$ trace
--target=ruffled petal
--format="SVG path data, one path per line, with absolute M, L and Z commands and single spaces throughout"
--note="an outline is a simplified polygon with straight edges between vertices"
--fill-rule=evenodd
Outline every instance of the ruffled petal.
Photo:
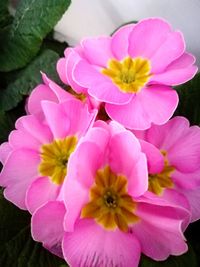
M 134 236 L 130 234 L 124 233 L 118 230 L 114 231 L 108 231 L 104 230 L 101 226 L 97 225 L 93 220 L 79 220 L 76 224 L 74 232 L 70 233 L 65 233 L 63 241 L 63 252 L 65 260 L 69 263 L 70 266 L 78 267 L 83 266 L 94 266 L 98 267 L 103 266 L 110 266 L 133 267 L 137 267 L 139 262 L 140 256 L 140 245 L 138 241 Z

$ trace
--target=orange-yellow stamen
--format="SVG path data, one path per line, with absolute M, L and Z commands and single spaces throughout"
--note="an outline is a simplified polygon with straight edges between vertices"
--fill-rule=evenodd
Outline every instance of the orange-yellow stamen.
M 65 177 L 67 173 L 67 163 L 69 158 L 71 154 L 74 150 L 76 146 L 77 142 L 77 140 L 76 136 L 69 136 L 63 139 L 57 139 L 52 142 L 53 143 L 46 144 L 41 147 L 41 151 L 40 155 L 41 159 L 41 162 L 39 166 L 39 171 L 41 175 L 50 177 L 53 183 L 57 184 L 61 184 L 64 180 Z
M 98 170 L 96 174 L 95 182 L 90 190 L 90 202 L 83 207 L 81 214 L 82 218 L 93 218 L 98 223 L 105 228 L 111 230 L 117 228 L 127 233 L 129 225 L 135 223 L 140 219 L 134 214 L 136 208 L 136 204 L 133 200 L 131 196 L 127 192 L 127 179 L 122 175 L 117 175 L 112 172 L 109 166 L 108 166 L 103 169 Z
M 171 178 L 171 175 L 174 170 L 175 170 L 174 167 L 170 166 L 168 161 L 167 158 L 167 152 L 165 151 L 161 151 L 164 157 L 164 166 L 163 171 L 157 174 L 149 174 L 149 185 L 148 190 L 158 195 L 161 195 L 163 192 L 165 188 L 173 188 L 174 184 Z
M 127 57 L 121 61 L 116 61 L 118 60 L 113 59 L 108 62 L 108 67 L 104 69 L 102 69 L 102 73 L 110 78 L 111 78 L 112 82 L 123 92 L 128 93 L 136 93 L 140 91 L 148 81 L 150 77 L 150 62 L 146 59 L 138 57 L 136 58 Z

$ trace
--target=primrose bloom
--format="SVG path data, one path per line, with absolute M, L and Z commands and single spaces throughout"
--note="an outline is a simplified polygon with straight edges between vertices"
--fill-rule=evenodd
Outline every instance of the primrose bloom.
M 28 209 L 31 213 L 41 205 L 47 201 L 56 199 L 59 193 L 66 175 L 67 175 L 67 163 L 71 155 L 75 149 L 81 136 L 83 136 L 95 119 L 96 111 L 89 112 L 87 106 L 77 99 L 72 99 L 57 103 L 45 100 L 37 104 L 42 113 L 43 120 L 41 120 L 41 116 L 29 115 L 24 116 L 18 119 L 16 123 L 16 129 L 10 133 L 8 142 L 2 144 L 0 148 L 0 157 L 3 167 L 0 177 L 0 185 L 5 187 L 4 194 L 6 198 L 22 209 Z
M 65 57 L 59 61 L 57 69 L 61 78 L 65 83 L 70 84 L 76 92 L 86 92 L 98 101 L 105 102 L 105 108 L 107 113 L 112 119 L 117 121 L 128 128 L 141 130 L 149 128 L 152 123 L 160 125 L 166 122 L 172 115 L 178 104 L 178 97 L 176 92 L 171 87 L 185 82 L 192 78 L 197 71 L 197 67 L 193 65 L 196 59 L 185 51 L 185 44 L 182 34 L 178 31 L 174 31 L 166 21 L 158 18 L 151 18 L 143 20 L 136 24 L 130 24 L 122 27 L 110 37 L 87 38 L 83 40 L 79 46 L 73 49 L 67 49 L 65 53 Z
M 142 143 L 143 150 L 146 154 L 148 160 L 149 178 L 149 183 L 148 190 L 159 196 L 165 197 L 165 191 L 171 190 L 172 191 L 177 191 L 183 194 L 189 202 L 192 215 L 191 221 L 199 220 L 200 216 L 199 204 L 200 200 L 200 128 L 197 126 L 189 126 L 189 123 L 187 119 L 183 117 L 175 117 L 163 125 L 153 125 L 149 130 L 134 132 L 138 137 L 150 143 L 151 144 Z M 148 148 L 150 144 L 154 145 L 155 147 Z
M 64 257 L 70 266 L 118 266 L 131 267 L 138 266 L 141 252 L 157 260 L 166 259 L 170 254 L 177 255 L 184 253 L 187 249 L 182 232 L 189 222 L 185 199 L 177 194 L 176 199 L 182 203 L 182 207 L 177 205 L 171 206 L 168 201 L 146 192 L 148 187 L 148 178 L 146 157 L 141 150 L 140 143 L 131 132 L 113 122 L 109 125 L 95 127 L 89 130 L 85 137 L 81 141 L 75 152 L 71 155 L 68 165 L 68 177 L 64 182 L 62 189 L 62 201 L 52 201 L 39 208 L 34 214 L 32 220 L 32 234 L 34 239 L 43 243 L 45 247 L 51 248 L 60 247 L 61 243 Z M 56 221 L 59 226 L 55 228 L 53 217 L 54 210 L 57 212 Z M 42 230 L 45 226 L 46 231 Z

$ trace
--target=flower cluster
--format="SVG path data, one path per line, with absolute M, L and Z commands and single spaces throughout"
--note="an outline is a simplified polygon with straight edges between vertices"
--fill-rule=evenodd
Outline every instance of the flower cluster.
M 178 96 L 172 86 L 186 82 L 194 76 L 197 70 L 194 57 L 185 51 L 185 45 L 182 33 L 173 30 L 167 22 L 157 17 L 143 20 L 136 24 L 129 24 L 119 29 L 110 37 L 86 38 L 77 47 L 65 49 L 65 56 L 58 61 L 57 70 L 62 82 L 68 86 L 68 90 L 63 89 L 42 73 L 43 82 L 33 90 L 26 103 L 26 115 L 17 120 L 15 129 L 10 133 L 8 142 L 3 143 L 0 148 L 0 159 L 3 165 L 0 177 L 0 185 L 4 187 L 4 196 L 20 208 L 29 211 L 32 215 L 31 227 L 34 240 L 42 242 L 44 247 L 53 253 L 62 257 L 73 267 L 92 266 L 106 267 L 111 266 L 138 267 L 141 252 L 155 260 L 164 260 L 170 255 L 179 255 L 187 251 L 187 247 L 184 232 L 190 222 L 200 219 L 200 127 L 190 126 L 188 120 L 182 117 L 171 118 L 178 104 Z

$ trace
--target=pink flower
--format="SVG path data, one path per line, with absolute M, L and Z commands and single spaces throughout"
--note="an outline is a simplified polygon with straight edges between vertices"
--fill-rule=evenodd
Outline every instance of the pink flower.
M 29 115 L 19 118 L 16 123 L 16 129 L 10 133 L 8 142 L 1 145 L 0 150 L 0 159 L 4 166 L 0 175 L 0 185 L 5 187 L 4 196 L 9 200 L 22 209 L 27 209 L 32 213 L 41 205 L 50 200 L 55 200 L 58 196 L 67 172 L 67 163 L 71 155 L 75 149 L 81 136 L 84 135 L 95 119 L 96 111 L 89 112 L 87 106 L 80 101 L 75 99 L 63 100 L 61 104 L 50 101 L 38 101 L 38 111 L 42 112 L 43 121 L 36 115 Z M 42 89 L 45 89 L 45 85 L 40 91 L 42 96 Z M 39 89 L 37 89 L 38 96 L 40 94 Z M 32 102 L 28 109 L 34 103 Z
M 127 128 L 141 130 L 149 128 L 152 122 L 159 125 L 165 123 L 172 115 L 178 103 L 178 97 L 176 92 L 169 86 L 184 83 L 193 77 L 197 71 L 197 67 L 193 65 L 195 60 L 193 56 L 185 52 L 185 44 L 182 34 L 178 31 L 173 31 L 170 25 L 164 20 L 157 18 L 149 18 L 141 21 L 135 25 L 133 24 L 127 25 L 121 28 L 110 37 L 87 38 L 83 40 L 79 46 L 73 49 L 66 49 L 65 56 L 58 63 L 57 69 L 63 82 L 70 84 L 76 92 L 86 92 L 96 100 L 107 103 L 105 105 L 106 111 L 111 118 L 119 122 Z
M 101 126 L 90 129 L 70 158 L 68 165 L 68 177 L 62 188 L 62 195 L 65 205 L 58 201 L 46 204 L 35 212 L 32 219 L 32 233 L 35 240 L 42 242 L 48 248 L 60 247 L 62 242 L 63 256 L 71 267 L 86 266 L 121 266 L 128 267 L 138 266 L 141 251 L 156 260 L 165 260 L 170 254 L 177 255 L 184 253 L 187 249 L 182 232 L 188 223 L 188 212 L 185 208 L 185 199 L 177 194 L 175 205 L 170 206 L 167 199 L 162 199 L 150 193 L 145 194 L 148 186 L 147 166 L 146 159 L 137 140 L 134 135 L 117 124 L 113 122 L 109 126 L 101 123 Z M 60 211 L 60 216 L 55 216 L 59 226 L 56 234 L 54 230 L 55 226 L 53 219 L 52 208 L 56 210 L 57 215 Z M 183 207 L 176 205 L 180 201 Z
M 172 191 L 177 191 L 183 194 L 189 202 L 192 215 L 191 221 L 199 220 L 200 216 L 199 204 L 200 198 L 200 128 L 197 126 L 189 126 L 188 120 L 183 117 L 174 117 L 165 124 L 159 126 L 154 124 L 149 130 L 134 132 L 138 137 L 150 143 L 141 142 L 143 150 L 146 154 L 148 160 L 149 176 L 149 190 L 154 193 L 163 197 L 165 197 L 165 191 L 171 190 Z

